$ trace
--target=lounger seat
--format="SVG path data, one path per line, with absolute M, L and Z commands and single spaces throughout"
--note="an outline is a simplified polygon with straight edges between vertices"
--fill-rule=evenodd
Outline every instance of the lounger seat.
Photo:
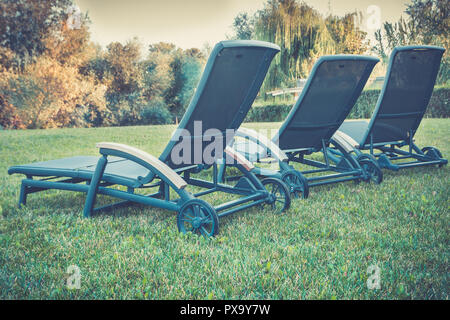
M 354 139 L 358 144 L 362 144 L 366 134 L 369 123 L 368 121 L 364 120 L 348 120 L 350 121 L 346 121 L 339 127 L 339 131 L 340 131 L 346 134 Z
M 9 174 L 17 173 L 42 177 L 49 177 L 53 176 L 73 178 L 77 178 L 85 180 L 91 180 L 99 159 L 99 157 L 93 156 L 76 156 L 72 157 L 59 159 L 33 163 L 29 164 L 10 167 L 8 171 Z M 130 187 L 136 186 L 139 177 L 145 177 L 150 171 L 146 168 L 132 161 L 117 157 L 110 157 L 106 166 L 103 178 L 104 181 L 112 183 L 119 181 L 124 185 Z

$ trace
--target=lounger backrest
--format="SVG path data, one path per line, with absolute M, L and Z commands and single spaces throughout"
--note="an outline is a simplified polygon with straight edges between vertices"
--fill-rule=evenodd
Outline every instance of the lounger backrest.
M 384 84 L 369 125 L 364 144 L 369 144 L 371 133 L 373 138 L 373 143 L 382 143 L 408 139 L 410 131 L 414 135 L 424 115 L 431 96 L 438 72 L 442 56 L 445 50 L 443 48 L 430 46 L 411 46 L 407 47 L 398 47 L 393 50 L 388 67 Z
M 280 50 L 278 46 L 267 42 L 247 40 L 224 41 L 217 44 L 211 53 L 196 91 L 178 128 L 159 159 L 163 161 L 173 168 L 181 167 L 192 164 L 200 164 L 198 154 L 194 155 L 194 151 L 200 149 L 204 150 L 206 146 L 216 139 L 217 135 L 209 129 L 215 129 L 222 133 L 224 138 L 227 129 L 238 129 L 248 112 L 259 90 L 274 56 Z M 173 163 L 171 153 L 175 146 L 182 141 L 185 133 L 190 132 L 191 151 L 190 160 L 182 163 Z M 223 150 L 214 155 L 218 158 L 223 156 Z M 223 149 L 227 146 L 223 140 Z M 229 135 L 229 140 L 233 135 Z
M 322 56 L 316 63 L 300 96 L 282 125 L 278 134 L 272 140 L 283 150 L 290 150 L 306 148 L 320 149 L 322 145 L 322 140 L 328 141 L 343 122 L 354 105 L 373 69 L 379 59 L 373 57 L 353 55 Z

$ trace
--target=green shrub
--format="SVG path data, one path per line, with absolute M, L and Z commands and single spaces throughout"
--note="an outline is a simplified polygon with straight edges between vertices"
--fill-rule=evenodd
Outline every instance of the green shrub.
M 272 104 L 256 105 L 252 107 L 246 117 L 245 122 L 274 122 L 283 121 L 291 109 L 294 103 L 286 103 L 284 104 Z
M 364 90 L 361 94 L 351 111 L 347 118 L 352 119 L 359 119 L 363 118 L 364 119 L 371 118 L 374 109 L 378 98 L 380 93 L 380 89 L 373 89 L 369 90 Z
M 143 108 L 141 115 L 142 120 L 142 124 L 168 124 L 172 123 L 172 116 L 162 99 L 153 99 L 147 106 Z
M 438 87 L 440 88 L 435 88 L 428 107 L 425 117 L 430 118 L 450 118 L 450 87 Z
M 248 114 L 245 120 L 247 122 L 276 122 L 283 121 L 291 110 L 294 102 L 289 103 L 277 103 L 255 104 Z M 426 118 L 450 118 L 450 87 L 436 87 L 434 90 L 425 115 Z M 381 91 L 377 89 L 363 91 L 347 118 L 352 119 L 371 118 L 372 114 L 377 102 L 380 92 Z

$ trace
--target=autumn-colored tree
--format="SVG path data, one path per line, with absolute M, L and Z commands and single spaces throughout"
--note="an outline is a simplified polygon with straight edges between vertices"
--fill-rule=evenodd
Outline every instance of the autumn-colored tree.
M 93 80 L 80 77 L 77 68 L 71 67 L 63 66 L 53 59 L 43 55 L 37 59 L 35 63 L 29 64 L 26 67 L 23 74 L 13 75 L 6 79 L 0 82 L 0 92 L 4 93 L 7 101 L 15 107 L 16 112 L 27 128 L 43 128 L 85 125 L 82 118 L 75 116 L 78 108 L 82 108 L 88 106 L 94 106 L 100 109 L 105 108 L 105 104 L 104 95 L 107 88 L 94 85 Z
M 368 42 L 366 39 L 366 32 L 362 31 L 355 23 L 355 18 L 358 17 L 358 12 L 346 14 L 342 17 L 329 15 L 326 19 L 326 25 L 335 43 L 336 49 L 336 53 L 345 54 L 364 54 L 368 49 Z
M 89 125 L 90 112 L 106 109 L 104 95 L 106 87 L 94 82 L 93 77 L 83 75 L 79 73 L 79 64 L 89 59 L 95 55 L 95 47 L 90 43 L 86 16 L 82 16 L 76 25 L 68 25 L 69 7 L 73 1 L 31 1 L 6 1 L 0 2 L 3 14 L 0 18 L 4 23 L 0 27 L 4 29 L 2 45 L 0 49 L 0 94 L 2 98 L 2 107 L 0 111 L 0 125 L 7 127 L 13 127 L 40 128 Z
M 127 95 L 137 91 L 140 89 L 141 81 L 141 73 L 139 67 L 139 63 L 141 56 L 140 52 L 141 46 L 137 40 L 135 39 L 129 41 L 124 45 L 118 42 L 114 42 L 108 45 L 107 48 L 106 61 L 108 62 L 111 74 L 114 76 L 108 91 L 110 95 Z
M 70 0 L 48 0 L 44 1 L 38 0 L 2 0 L 0 3 L 0 45 L 13 51 L 16 55 L 17 65 L 22 68 L 30 61 L 44 52 L 46 47 L 44 40 L 45 36 L 59 29 L 61 22 L 68 18 L 68 9 L 74 3 Z
M 70 24 L 65 20 L 61 21 L 59 28 L 45 35 L 42 40 L 45 46 L 45 54 L 63 64 L 71 66 L 79 66 L 95 57 L 98 49 L 90 40 L 90 34 L 88 28 L 88 23 L 89 21 L 86 15 L 79 17 L 79 25 L 75 27 Z

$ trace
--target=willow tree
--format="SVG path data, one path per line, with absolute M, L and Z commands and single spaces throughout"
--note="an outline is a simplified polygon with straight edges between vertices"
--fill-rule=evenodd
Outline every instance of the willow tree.
M 270 69 L 262 88 L 263 91 L 277 87 L 292 86 L 298 78 L 303 78 L 308 75 L 312 65 L 319 56 L 326 54 L 331 54 L 335 52 L 335 43 L 327 29 L 324 19 L 317 11 L 303 3 L 300 3 L 294 0 L 269 0 L 266 4 L 264 8 L 256 13 L 254 21 L 254 38 L 275 43 L 280 46 L 281 51 L 276 57 Z

